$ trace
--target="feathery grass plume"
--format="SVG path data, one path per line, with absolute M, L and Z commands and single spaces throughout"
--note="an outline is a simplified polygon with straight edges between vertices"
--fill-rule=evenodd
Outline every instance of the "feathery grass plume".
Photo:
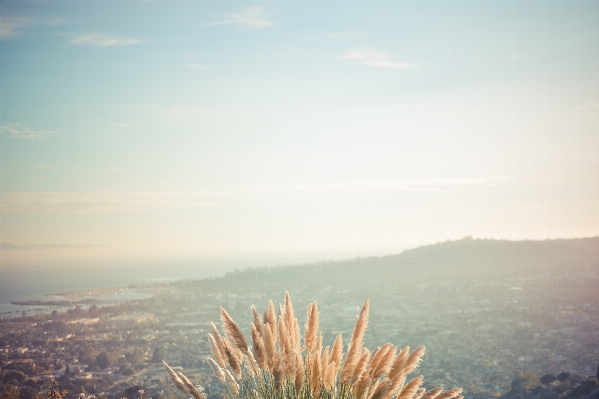
M 369 311 L 369 300 L 367 300 L 363 306 L 361 311 L 357 319 L 357 321 L 353 331 L 352 338 L 349 344 L 348 351 L 342 372 L 342 381 L 347 382 L 351 379 L 357 362 L 359 361 L 362 350 L 363 343 L 363 339 L 368 322 L 367 320 Z
M 383 374 L 387 374 L 388 370 L 383 373 L 381 371 L 382 368 L 389 369 L 391 366 L 395 356 L 395 351 L 391 352 L 393 346 L 389 343 L 387 343 L 381 347 L 377 348 L 376 353 L 374 351 L 371 360 L 369 374 L 377 379 L 381 377 Z
M 282 331 L 285 331 L 287 334 L 283 340 L 279 340 L 279 350 L 281 353 L 281 360 L 283 363 L 283 371 L 285 372 L 285 376 L 290 377 L 295 377 L 295 357 L 292 346 L 291 337 L 287 328 L 287 322 L 284 320 L 279 321 L 279 325 L 283 325 Z
M 227 386 L 236 394 L 239 394 L 239 386 L 237 382 L 231 373 L 226 369 L 225 368 L 225 373 L 227 382 Z
M 388 375 L 391 369 L 394 360 L 396 355 L 397 348 L 389 343 L 389 348 L 386 352 L 381 358 L 375 369 L 373 374 L 374 378 L 380 378 L 385 375 Z
M 213 349 L 213 354 L 218 361 L 219 356 L 223 361 L 223 363 L 226 359 L 226 355 L 224 349 L 225 344 L 224 343 L 224 339 L 220 334 L 214 323 L 211 322 L 212 337 L 214 338 L 216 349 Z M 224 363 L 220 366 L 224 367 Z M 217 353 L 218 351 L 219 355 L 217 357 Z
M 323 336 L 322 332 L 319 332 L 318 339 L 316 345 L 316 352 L 315 352 L 318 359 L 322 358 L 321 357 L 322 351 L 322 346 Z
M 231 345 L 228 341 L 224 341 L 224 348 L 225 356 L 229 365 L 238 378 L 241 378 L 241 365 L 239 360 L 235 354 L 233 352 Z
M 187 387 L 181 379 L 171 367 L 164 361 L 163 362 L 163 363 L 174 385 L 181 391 L 186 394 L 190 394 Z
M 276 389 L 281 389 L 282 381 L 283 383 L 284 373 L 282 363 L 279 356 L 275 354 L 273 370 L 273 375 Z
M 404 366 L 403 370 L 406 375 L 410 374 L 411 372 L 417 368 L 421 359 L 425 352 L 425 347 L 421 346 L 415 350 L 410 354 L 406 360 L 405 366 Z
M 443 388 L 437 387 L 439 388 L 435 388 L 424 393 L 424 395 L 420 398 L 423 399 L 435 399 L 443 390 Z
M 363 376 L 368 379 L 367 369 L 372 355 L 368 349 L 364 348 L 362 350 L 362 355 L 353 370 L 350 379 L 347 381 L 351 384 L 359 380 Z
M 460 388 L 455 388 L 441 393 L 434 399 L 451 399 L 459 395 L 462 391 L 462 389 Z
M 321 384 L 322 380 L 321 373 L 321 365 L 319 353 L 315 351 L 315 356 L 312 356 L 309 377 L 309 381 L 310 391 L 313 398 L 317 398 L 321 391 Z
M 247 372 L 251 374 L 252 376 L 259 372 L 259 368 L 260 368 L 251 350 L 248 354 L 248 356 L 244 357 L 243 362 L 244 367 L 246 368 Z
M 293 329 L 292 333 L 294 334 L 294 343 L 293 350 L 299 352 L 301 351 L 301 343 L 300 345 L 301 339 L 301 334 L 299 324 L 297 318 L 294 318 L 293 323 Z
M 304 384 L 305 375 L 305 371 L 302 357 L 300 352 L 295 352 L 296 361 L 295 362 L 296 367 L 295 368 L 296 373 L 294 383 L 294 385 L 296 392 L 300 392 Z
M 287 290 L 285 293 L 285 302 L 284 313 L 286 325 L 289 333 L 290 342 L 292 347 L 296 346 L 295 340 L 296 338 L 294 332 L 294 320 L 295 318 L 291 300 Z
M 381 347 L 377 347 L 376 349 L 371 352 L 371 353 L 370 367 L 374 366 L 373 365 L 377 360 L 378 354 L 381 349 Z
M 264 344 L 265 348 L 268 370 L 272 372 L 274 368 L 276 357 L 276 344 L 275 338 L 273 335 L 272 330 L 268 322 L 265 326 Z
M 251 324 L 251 331 L 252 347 L 255 358 L 257 363 L 261 369 L 266 370 L 267 368 L 267 357 L 264 344 L 262 337 L 255 324 Z
M 379 382 L 371 397 L 371 399 L 383 399 L 386 395 L 389 389 L 390 389 L 391 383 L 392 382 L 387 379 L 386 379 Z
M 274 305 L 272 301 L 269 301 L 269 305 L 268 312 L 264 314 L 266 315 L 265 326 L 266 328 L 266 322 L 268 322 L 271 329 L 272 334 L 275 339 L 275 344 L 276 342 L 276 336 L 277 332 L 276 317 L 275 309 Z
M 424 388 L 419 388 L 414 397 L 414 399 L 421 399 L 423 395 L 426 391 L 426 389 Z
M 323 373 L 324 374 L 328 368 L 329 364 L 330 348 L 330 346 L 326 346 L 324 351 L 322 355 L 321 362 L 321 369 Z
M 335 338 L 335 342 L 333 344 L 333 349 L 331 349 L 331 363 L 335 363 L 335 373 L 336 375 L 339 370 L 341 366 L 341 359 L 343 359 L 343 339 L 340 334 Z
M 262 324 L 261 324 L 259 315 L 254 305 L 251 306 L 251 307 L 253 314 L 253 323 L 256 329 L 260 336 L 263 336 Z
M 410 353 L 408 346 L 396 355 L 398 348 L 388 343 L 383 345 L 372 353 L 363 344 L 369 309 L 369 300 L 365 303 L 358 317 L 344 358 L 342 336 L 338 334 L 332 346 L 323 347 L 323 335 L 319 328 L 317 302 L 309 304 L 303 344 L 301 343 L 299 323 L 295 317 L 290 297 L 286 292 L 285 305 L 280 305 L 280 314 L 276 316 L 274 304 L 270 301 L 262 322 L 256 309 L 252 306 L 253 320 L 250 324 L 252 349 L 248 348 L 247 341 L 238 326 L 224 309 L 220 310 L 225 333 L 222 337 L 213 323 L 209 339 L 214 357 L 206 358 L 216 377 L 226 385 L 228 399 L 462 399 L 459 388 L 443 393 L 440 388 L 426 392 L 422 387 L 422 376 L 415 378 L 406 385 L 406 376 L 416 368 L 424 352 L 423 346 Z M 167 373 L 177 388 L 194 399 L 207 399 L 201 388 L 196 387 L 181 373 L 177 374 L 165 363 Z
M 318 315 L 318 311 L 317 306 L 315 301 L 308 306 L 306 326 L 305 327 L 305 344 L 308 350 L 308 353 L 313 353 L 316 349 L 316 343 L 319 325 Z
M 226 379 L 225 374 L 223 370 L 217 363 L 213 358 L 208 357 L 207 359 L 208 363 L 216 377 L 222 382 L 227 382 L 225 381 Z
M 337 365 L 333 362 L 328 364 L 328 368 L 327 366 L 326 371 L 323 372 L 323 383 L 326 389 L 330 391 L 334 386 L 336 381 L 336 378 L 338 370 Z
M 352 392 L 355 398 L 361 399 L 365 398 L 371 385 L 374 381 L 367 375 L 362 373 L 362 376 L 353 384 L 352 388 Z
M 287 356 L 291 353 L 291 345 L 289 333 L 287 326 L 287 323 L 285 319 L 284 314 L 280 314 L 278 324 L 278 335 L 279 349 L 282 353 L 282 355 Z
M 233 343 L 235 347 L 242 351 L 242 353 L 247 355 L 249 351 L 248 345 L 244 335 L 235 322 L 222 306 L 220 307 L 221 319 L 227 340 Z
M 390 371 L 389 373 L 389 377 L 393 379 L 393 378 L 401 372 L 402 372 L 406 363 L 407 357 L 408 359 L 410 347 L 406 346 L 397 356 L 394 361 Z
M 225 360 L 222 355 L 222 353 L 215 338 L 212 334 L 208 334 L 209 339 L 211 348 L 214 358 L 218 364 L 222 367 L 225 367 Z
M 290 377 L 295 376 L 295 356 L 293 356 L 292 344 L 291 339 L 288 328 L 286 319 L 284 314 L 280 314 L 279 317 L 278 329 L 279 331 L 279 348 L 281 365 L 284 375 Z
M 403 388 L 405 383 L 406 377 L 406 375 L 402 372 L 401 372 L 395 376 L 391 381 L 391 385 L 384 399 L 388 399 L 392 398 L 397 397 Z
M 421 384 L 422 384 L 423 379 L 422 375 L 413 379 L 408 383 L 405 386 L 398 397 L 398 399 L 413 399 L 414 396 L 419 389 Z
M 183 373 L 179 372 L 178 374 L 184 384 L 187 388 L 189 393 L 190 394 L 196 399 L 206 399 L 207 395 L 202 392 L 199 391 Z

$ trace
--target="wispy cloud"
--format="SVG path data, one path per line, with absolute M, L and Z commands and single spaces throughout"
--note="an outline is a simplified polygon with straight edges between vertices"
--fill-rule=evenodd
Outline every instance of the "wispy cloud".
M 26 28 L 34 26 L 51 27 L 61 26 L 67 23 L 65 19 L 54 16 L 44 16 L 35 18 L 19 16 L 13 16 L 8 14 L 2 10 L 0 10 L 0 40 L 9 40 L 18 38 L 22 33 L 22 31 Z
M 226 15 L 224 20 L 214 22 L 207 24 L 212 26 L 219 25 L 233 25 L 241 27 L 245 29 L 262 29 L 274 26 L 273 22 L 267 18 L 269 14 L 263 7 L 256 6 L 245 9 L 239 13 Z
M 16 38 L 19 34 L 21 29 L 31 24 L 32 20 L 30 18 L 20 17 L 15 17 L 7 15 L 2 13 L 0 16 L 0 40 L 8 40 Z
M 187 192 L 161 192 L 157 191 L 147 192 L 100 191 L 96 192 L 18 192 L 4 193 L 0 195 L 0 210 L 2 214 L 11 213 L 107 213 L 132 212 L 163 209 L 183 209 L 213 206 L 213 195 L 209 193 Z
M 322 184 L 291 185 L 287 186 L 260 187 L 256 189 L 259 192 L 385 192 L 408 191 L 433 191 L 448 188 L 465 188 L 488 187 L 497 186 L 510 180 L 505 176 L 488 176 L 477 178 L 441 178 L 419 179 L 393 179 L 362 181 L 346 181 L 334 183 Z
M 367 48 L 356 48 L 352 49 L 348 49 L 341 57 L 342 59 L 355 60 L 365 65 L 369 66 L 391 68 L 404 68 L 416 66 L 416 63 L 398 62 L 390 59 L 389 55 L 383 52 Z
M 249 189 L 245 187 L 241 186 L 228 191 L 210 193 L 215 196 L 225 196 L 239 194 L 247 194 L 258 193 L 262 194 L 275 193 L 329 192 L 345 192 L 349 193 L 372 192 L 431 192 L 448 189 L 473 189 L 485 187 L 496 187 L 510 181 L 510 178 L 506 176 L 485 176 L 477 178 L 465 178 L 461 177 L 418 179 L 381 179 L 354 181 L 343 181 L 320 184 L 316 183 L 280 185 L 276 186 L 259 186 L 254 189 Z
M 33 244 L 29 243 L 25 244 L 13 244 L 6 242 L 0 244 L 0 249 L 3 250 L 37 250 L 48 249 L 68 249 L 91 248 L 102 248 L 109 247 L 109 245 L 105 245 L 85 244 L 81 245 L 63 244 Z
M 71 39 L 70 43 L 74 45 L 81 46 L 104 47 L 118 47 L 136 45 L 141 43 L 141 41 L 137 39 L 118 37 L 97 33 L 91 33 L 93 34 L 82 35 Z
M 45 130 L 35 130 L 25 125 L 21 124 L 14 123 L 11 123 L 0 126 L 0 135 L 3 136 L 19 139 L 40 139 L 48 135 L 55 134 L 55 131 Z

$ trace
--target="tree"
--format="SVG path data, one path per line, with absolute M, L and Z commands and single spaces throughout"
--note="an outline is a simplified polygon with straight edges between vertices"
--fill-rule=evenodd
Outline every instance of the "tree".
M 161 363 L 164 359 L 165 361 L 165 351 L 163 347 L 159 346 L 155 348 L 151 361 L 153 363 Z
M 12 380 L 16 380 L 19 384 L 26 380 L 28 376 L 24 373 L 20 371 L 14 370 L 9 370 L 4 376 L 2 381 L 6 383 Z
M 37 394 L 38 394 L 37 390 L 32 388 L 28 386 L 24 386 L 20 388 L 20 390 L 19 399 L 35 399 Z
M 3 399 L 19 399 L 20 392 L 18 388 L 10 385 L 5 385 L 3 389 L 0 393 L 0 398 Z
M 97 305 L 93 304 L 88 310 L 88 316 L 92 318 L 98 317 L 99 315 L 99 310 L 97 306 Z
M 563 382 L 567 381 L 571 377 L 571 373 L 567 372 L 563 372 L 559 374 L 558 373 L 557 377 L 556 377 L 558 381 Z
M 96 360 L 97 364 L 101 369 L 105 369 L 109 367 L 115 363 L 116 361 L 115 357 L 109 354 L 105 351 L 102 351 L 101 353 L 96 356 Z
M 127 361 L 128 361 L 133 364 L 142 364 L 145 360 L 144 354 L 142 350 L 139 348 L 134 348 L 132 352 L 128 352 L 125 354 Z
M 555 381 L 556 380 L 556 376 L 554 374 L 550 373 L 548 374 L 546 374 L 541 377 L 540 380 L 541 383 L 546 385 L 551 383 Z
M 129 399 L 147 398 L 147 394 L 144 393 L 148 390 L 144 386 L 140 385 L 136 385 L 125 389 L 126 397 Z

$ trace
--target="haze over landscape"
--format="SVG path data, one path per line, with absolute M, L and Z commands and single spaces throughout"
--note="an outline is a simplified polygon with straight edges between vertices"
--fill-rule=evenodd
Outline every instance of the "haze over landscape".
M 465 399 L 599 399 L 599 74 L 599 1 L 151 1 L 74 1 L 0 0 L 0 399 L 36 399 L 52 381 L 70 392 L 63 399 L 183 399 L 167 381 L 162 359 L 204 386 L 210 399 L 226 399 L 225 389 L 204 360 L 212 352 L 206 336 L 223 305 L 249 337 L 250 304 L 262 311 L 291 293 L 302 327 L 308 305 L 316 300 L 322 315 L 323 342 L 330 346 L 338 333 L 350 337 L 355 317 L 368 297 L 373 307 L 365 344 L 372 350 L 388 341 L 400 347 L 426 345 L 428 353 L 420 365 L 425 389 L 463 387 Z
M 592 236 L 598 234 L 599 152 L 599 79 L 596 75 L 599 4 L 593 1 L 455 2 L 121 2 L 3 1 L 1 7 L 0 165 L 2 269 L 76 266 L 83 270 L 117 263 L 124 267 L 141 267 L 150 259 L 158 264 L 219 265 L 224 268 L 299 263 L 396 253 L 405 249 L 464 236 L 513 239 L 536 239 Z

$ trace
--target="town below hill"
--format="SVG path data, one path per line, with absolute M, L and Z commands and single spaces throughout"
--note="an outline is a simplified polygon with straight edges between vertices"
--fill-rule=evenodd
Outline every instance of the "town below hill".
M 305 310 L 311 301 L 318 302 L 324 345 L 330 345 L 338 333 L 349 339 L 360 306 L 369 297 L 371 302 L 370 322 L 364 341 L 371 350 L 389 341 L 399 347 L 427 345 L 427 352 L 418 371 L 423 374 L 426 387 L 464 387 L 466 399 L 599 399 L 597 367 L 599 361 L 599 237 L 579 239 L 534 241 L 481 240 L 468 238 L 421 247 L 392 256 L 363 258 L 294 266 L 258 268 L 232 272 L 222 277 L 132 288 L 150 293 L 151 298 L 109 306 L 73 307 L 66 312 L 9 319 L 0 322 L 0 396 L 9 399 L 33 399 L 40 391 L 54 382 L 68 391 L 67 398 L 79 398 L 81 393 L 109 399 L 170 397 L 177 395 L 167 381 L 161 360 L 181 370 L 196 383 L 204 385 L 209 398 L 222 398 L 222 387 L 204 360 L 211 353 L 206 337 L 212 320 L 219 325 L 219 306 L 224 306 L 249 337 L 249 325 L 252 320 L 250 304 L 264 311 L 270 301 L 283 302 L 285 290 L 289 291 L 300 323 L 305 322 Z

